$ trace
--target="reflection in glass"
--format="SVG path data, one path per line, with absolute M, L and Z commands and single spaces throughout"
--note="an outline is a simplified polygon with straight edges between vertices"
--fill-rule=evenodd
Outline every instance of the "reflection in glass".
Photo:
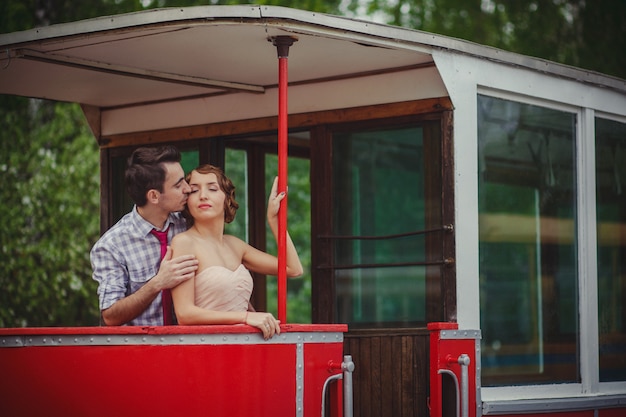
M 598 262 L 598 310 L 600 381 L 626 381 L 626 197 L 626 124 L 604 119 L 597 118 L 595 122 L 596 144 L 596 171 Z
M 578 312 L 575 210 L 575 114 L 484 96 L 478 96 L 479 222 L 479 242 L 480 302 L 482 341 L 482 386 L 578 381 Z
M 435 130 L 412 126 L 382 130 L 337 133 L 333 135 L 333 221 L 334 235 L 343 237 L 333 240 L 337 304 L 337 322 L 349 323 L 352 328 L 408 326 L 426 322 L 426 278 L 431 271 L 439 277 L 441 266 L 410 265 L 426 261 L 427 245 L 440 249 L 429 251 L 433 256 L 441 258 L 441 235 L 388 236 L 423 230 L 434 224 L 441 228 L 440 209 L 441 187 L 428 188 L 426 177 L 427 173 L 432 184 L 440 184 L 438 170 L 440 160 L 437 134 L 424 134 Z M 357 239 L 353 237 L 369 237 L 377 239 Z

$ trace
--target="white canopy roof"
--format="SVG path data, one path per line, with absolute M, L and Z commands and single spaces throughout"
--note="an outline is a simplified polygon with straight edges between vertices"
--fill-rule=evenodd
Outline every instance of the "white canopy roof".
M 281 35 L 298 38 L 289 53 L 289 80 L 298 100 L 290 100 L 290 113 L 423 98 L 447 96 L 445 84 L 434 63 L 432 51 L 445 51 L 501 62 L 626 92 L 625 81 L 438 35 L 351 19 L 279 7 L 239 5 L 160 9 L 99 18 L 0 35 L 0 93 L 80 103 L 87 109 L 97 109 L 101 119 L 99 128 L 104 135 L 265 116 L 276 114 L 275 102 L 278 68 L 276 48 L 267 40 Z M 336 88 L 340 79 L 342 88 Z

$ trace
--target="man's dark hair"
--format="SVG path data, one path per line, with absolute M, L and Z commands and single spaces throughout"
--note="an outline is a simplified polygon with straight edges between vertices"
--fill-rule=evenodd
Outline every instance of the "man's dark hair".
M 151 189 L 155 189 L 163 193 L 163 187 L 166 177 L 166 170 L 162 163 L 180 163 L 181 159 L 181 155 L 177 148 L 168 145 L 159 147 L 140 147 L 135 150 L 128 159 L 125 180 L 127 190 L 131 198 L 137 206 L 141 207 L 147 204 L 147 199 L 146 194 Z

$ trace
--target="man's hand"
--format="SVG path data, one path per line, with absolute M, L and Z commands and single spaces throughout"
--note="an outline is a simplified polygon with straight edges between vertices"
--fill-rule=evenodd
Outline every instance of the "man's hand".
M 182 255 L 172 259 L 172 250 L 169 245 L 165 254 L 161 262 L 159 270 L 156 276 L 151 279 L 159 290 L 174 288 L 181 283 L 193 278 L 198 268 L 198 261 L 194 255 Z
M 116 302 L 110 307 L 102 311 L 102 317 L 106 325 L 120 325 L 134 319 L 143 312 L 163 289 L 170 289 L 181 283 L 193 278 L 198 267 L 198 262 L 194 255 L 183 255 L 172 259 L 172 249 L 168 246 L 166 253 L 161 263 L 158 273 L 136 292 Z

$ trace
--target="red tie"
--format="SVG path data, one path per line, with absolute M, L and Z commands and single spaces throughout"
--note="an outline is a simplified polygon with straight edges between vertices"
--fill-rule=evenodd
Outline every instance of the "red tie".
M 170 325 L 174 324 L 173 317 L 173 305 L 171 293 L 170 289 L 163 289 L 162 292 L 162 305 L 163 317 L 164 325 Z M 152 229 L 150 233 L 157 237 L 160 243 L 160 258 L 163 259 L 167 250 L 167 237 L 169 226 L 165 231 L 157 231 L 156 229 Z

